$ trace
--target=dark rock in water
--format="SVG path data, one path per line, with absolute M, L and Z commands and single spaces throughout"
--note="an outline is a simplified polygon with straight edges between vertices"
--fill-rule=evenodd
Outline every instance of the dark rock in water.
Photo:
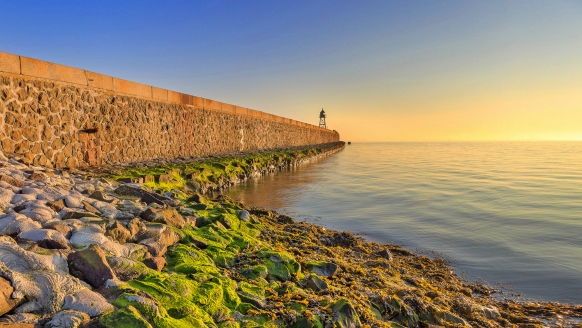
M 237 291 L 237 293 L 240 298 L 242 302 L 245 302 L 253 305 L 260 309 L 262 309 L 266 307 L 266 300 L 257 296 L 244 291 Z
M 106 227 L 105 235 L 118 242 L 122 244 L 126 243 L 131 237 L 131 232 L 118 221 L 114 221 Z
M 66 208 L 66 206 L 63 199 L 59 199 L 51 202 L 47 202 L 46 205 L 50 208 L 54 210 L 55 212 L 59 212 L 65 208 Z
M 166 224 L 181 229 L 185 226 L 185 221 L 183 217 L 173 208 L 167 208 L 159 209 L 149 208 L 140 214 L 140 217 L 147 221 Z
M 89 198 L 92 198 L 101 201 L 114 204 L 117 203 L 117 200 L 113 198 L 108 197 L 104 192 L 100 191 L 95 191 L 89 195 Z M 119 189 L 122 187 L 118 188 Z M 136 188 L 131 188 L 134 189 Z M 135 196 L 138 197 L 140 196 Z
M 161 271 L 167 263 L 164 257 L 153 257 L 143 261 L 144 264 L 148 267 L 157 271 Z
M 311 262 L 307 264 L 307 268 L 318 275 L 319 275 L 327 277 L 332 277 L 335 275 L 339 268 L 338 267 L 335 263 L 318 261 L 319 262 Z
M 323 237 L 321 241 L 326 245 L 330 246 L 353 247 L 358 245 L 359 241 L 357 237 L 355 237 L 352 233 L 348 232 L 339 232 L 330 237 Z
M 393 259 L 393 257 L 391 253 L 388 249 L 384 249 L 378 252 L 379 257 L 380 256 L 387 260 L 392 261 Z
M 10 281 L 0 277 L 0 316 L 5 314 L 5 313 L 9 312 L 20 304 L 26 299 L 23 298 L 19 299 L 15 299 L 11 298 L 12 292 L 13 294 L 14 289 L 11 285 Z
M 278 222 L 286 224 L 291 224 L 295 223 L 294 219 L 286 215 L 279 215 L 279 217 L 277 219 Z
M 69 254 L 68 259 L 69 270 L 72 275 L 91 284 L 93 287 L 98 288 L 104 284 L 109 279 L 115 279 L 116 276 L 106 260 L 105 254 L 99 245 L 93 244 L 85 249 L 74 253 Z
M 358 315 L 355 309 L 347 299 L 343 298 L 334 304 L 332 308 L 333 314 L 333 319 L 334 327 L 343 328 L 358 328 L 362 326 Z
M 306 282 L 306 287 L 311 289 L 317 292 L 328 289 L 329 288 L 327 282 L 321 279 L 316 275 L 311 274 L 307 279 Z
M 89 203 L 85 201 L 82 201 L 83 207 L 84 205 L 85 210 L 89 212 L 97 215 L 101 215 L 103 213 L 97 209 Z

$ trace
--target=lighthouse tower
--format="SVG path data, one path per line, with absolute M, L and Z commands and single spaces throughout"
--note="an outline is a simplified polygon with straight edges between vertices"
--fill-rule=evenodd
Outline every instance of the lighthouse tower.
M 324 111 L 322 107 L 319 118 L 320 118 L 319 125 L 319 127 L 327 128 L 326 125 L 326 116 Z

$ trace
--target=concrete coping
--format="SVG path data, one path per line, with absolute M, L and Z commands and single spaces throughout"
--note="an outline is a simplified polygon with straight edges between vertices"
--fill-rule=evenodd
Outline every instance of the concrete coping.
M 0 52 L 0 72 L 50 80 L 59 82 L 70 83 L 95 88 L 157 101 L 163 101 L 188 105 L 208 110 L 218 111 L 236 115 L 260 118 L 282 123 L 296 125 L 312 129 L 318 129 L 329 132 L 333 130 L 321 128 L 315 125 L 305 123 L 263 112 L 217 101 L 181 93 L 169 90 L 109 76 L 85 70 L 26 57 Z

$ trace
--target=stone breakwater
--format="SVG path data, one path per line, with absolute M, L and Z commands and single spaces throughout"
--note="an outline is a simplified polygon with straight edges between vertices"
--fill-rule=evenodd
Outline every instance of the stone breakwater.
M 165 192 L 160 181 L 150 185 L 91 177 L 92 173 L 71 172 L 27 165 L 15 159 L 0 157 L 0 278 L 0 327 L 349 327 L 525 327 L 568 326 L 569 316 L 582 315 L 582 308 L 557 304 L 523 303 L 492 298 L 488 287 L 461 281 L 444 262 L 417 255 L 397 246 L 370 243 L 347 232 L 332 231 L 267 210 L 247 207 L 223 197 L 212 200 L 188 189 Z
M 239 152 L 247 152 L 339 142 L 339 134 L 334 131 L 261 112 L 101 75 L 73 68 L 0 52 L 0 143 L 4 152 L 20 156 L 28 164 L 59 168 L 145 161 L 158 158 L 175 159 L 180 157 L 201 156 Z

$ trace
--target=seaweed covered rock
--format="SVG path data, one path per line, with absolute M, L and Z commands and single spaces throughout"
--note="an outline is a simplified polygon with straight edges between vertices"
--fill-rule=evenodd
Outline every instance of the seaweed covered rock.
M 358 328 L 362 326 L 358 315 L 356 311 L 348 299 L 342 298 L 333 304 L 332 308 L 333 316 L 333 320 L 334 326 L 341 328 Z

